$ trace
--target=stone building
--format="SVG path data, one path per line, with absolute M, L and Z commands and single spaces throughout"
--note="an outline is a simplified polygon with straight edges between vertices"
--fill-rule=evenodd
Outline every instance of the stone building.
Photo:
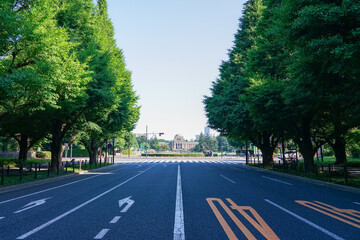
M 174 151 L 190 151 L 194 149 L 196 145 L 200 144 L 197 142 L 189 142 L 185 141 L 184 137 L 179 134 L 177 134 L 174 138 L 174 139 L 171 145 L 171 150 Z

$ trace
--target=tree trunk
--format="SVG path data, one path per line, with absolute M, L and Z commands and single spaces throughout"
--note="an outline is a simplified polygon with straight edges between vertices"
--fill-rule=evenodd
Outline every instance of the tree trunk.
M 303 121 L 302 126 L 301 137 L 298 143 L 299 149 L 302 154 L 304 159 L 304 165 L 306 174 L 307 173 L 313 173 L 314 169 L 314 156 L 315 152 L 313 146 L 311 138 L 310 127 L 310 123 L 305 121 Z
M 268 167 L 273 165 L 273 153 L 275 149 L 275 147 L 272 147 L 270 140 L 270 136 L 266 136 L 262 138 L 262 144 L 260 144 L 260 147 L 262 154 L 263 159 L 264 167 Z
M 98 142 L 92 139 L 91 140 L 90 147 L 88 149 L 89 154 L 90 158 L 90 164 L 96 164 L 97 155 L 98 149 Z
M 335 138 L 335 143 L 331 146 L 334 151 L 336 159 L 335 165 L 336 164 L 344 164 L 346 161 L 346 142 L 344 138 L 345 137 L 340 137 L 340 136 Z
M 64 145 L 63 147 L 62 142 L 64 137 L 64 133 L 62 132 L 62 128 L 60 124 L 53 123 L 52 133 L 51 150 L 51 171 L 56 171 L 59 167 L 60 169 L 60 164 L 62 161 L 62 154 L 64 150 Z
M 19 143 L 20 150 L 19 151 L 19 158 L 17 158 L 23 162 L 27 160 L 27 156 L 29 149 L 29 138 L 25 134 L 21 134 L 20 140 Z

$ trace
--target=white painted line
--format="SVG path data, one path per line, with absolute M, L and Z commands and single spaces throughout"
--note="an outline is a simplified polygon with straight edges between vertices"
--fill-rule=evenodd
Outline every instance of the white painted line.
M 108 223 L 113 224 L 114 224 L 118 222 L 121 217 L 122 216 L 116 216 Z
M 344 240 L 344 239 L 333 233 L 323 228 L 308 220 L 288 210 L 273 202 L 267 199 L 263 199 L 267 202 L 276 207 L 289 214 L 303 222 L 313 227 L 331 237 L 337 240 Z
M 105 235 L 110 229 L 103 229 L 93 238 L 96 239 L 102 239 Z
M 175 215 L 174 234 L 174 240 L 185 240 L 184 223 L 183 204 L 182 194 L 181 179 L 180 165 L 178 165 L 177 187 L 176 198 Z
M 358 202 L 352 202 L 355 204 L 360 205 L 360 203 Z
M 51 220 L 32 230 L 24 234 L 17 238 L 18 239 L 24 239 L 33 234 L 56 222 L 61 219 L 70 214 L 85 206 L 103 196 L 114 190 L 128 182 L 142 174 L 152 168 L 155 165 L 153 165 L 141 173 L 137 174 L 134 176 L 125 181 L 106 191 L 87 201 L 68 211 Z
M 93 176 L 87 178 L 75 181 L 65 184 L 50 188 L 36 192 L 25 195 L 11 199 L 0 202 L 0 205 L 6 203 L 10 202 L 27 197 L 42 193 L 56 189 L 71 185 L 77 183 L 91 179 L 97 177 L 102 176 L 104 175 L 101 174 Z M 117 170 L 115 171 L 111 171 L 108 173 L 113 173 L 119 171 Z
M 4 217 L 0 217 L 0 220 L 6 218 Z
M 274 181 L 289 185 L 294 185 L 292 184 L 287 182 L 281 181 L 277 179 L 272 178 L 264 176 L 261 177 Z
M 236 184 L 236 182 L 228 178 L 221 174 L 220 175 L 220 176 L 229 181 L 235 184 Z

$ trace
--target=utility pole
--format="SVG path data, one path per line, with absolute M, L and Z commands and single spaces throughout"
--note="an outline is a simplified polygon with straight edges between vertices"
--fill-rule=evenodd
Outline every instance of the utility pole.
M 130 158 L 130 148 L 131 148 L 130 144 L 131 132 L 129 132 L 128 146 L 128 158 Z
M 249 161 L 248 148 L 248 143 L 246 140 L 246 151 L 245 149 L 246 153 L 246 165 L 248 165 Z
M 221 159 L 223 156 L 223 141 L 221 136 L 220 136 L 221 150 Z
M 112 162 L 114 165 L 115 155 L 115 138 L 113 138 L 113 157 Z
M 146 158 L 147 160 L 147 145 L 148 147 L 147 140 L 148 131 L 148 127 L 146 124 L 146 147 L 145 145 Z

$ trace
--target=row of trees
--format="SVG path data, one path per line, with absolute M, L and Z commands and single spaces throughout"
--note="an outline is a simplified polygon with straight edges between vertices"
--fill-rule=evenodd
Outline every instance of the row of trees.
M 132 130 L 139 117 L 139 108 L 136 104 L 137 98 L 132 88 L 131 79 L 131 74 L 125 67 L 123 52 L 115 44 L 113 26 L 107 14 L 107 5 L 106 0 L 99 0 L 95 5 L 93 0 L 40 0 L 34 1 L 28 0 L 0 1 L 0 135 L 18 140 L 20 148 L 19 158 L 24 161 L 30 148 L 42 141 L 50 141 L 51 147 L 51 167 L 53 171 L 59 166 L 64 148 L 76 139 L 80 140 L 90 152 L 90 162 L 94 163 L 98 149 L 105 139 L 110 139 L 121 133 Z
M 273 152 L 278 142 L 289 140 L 295 142 L 304 158 L 305 171 L 312 172 L 314 165 L 314 154 L 320 146 L 326 143 L 333 148 L 338 163 L 346 163 L 346 154 L 345 150 L 347 137 L 359 127 L 360 119 L 360 79 L 360 3 L 356 1 L 336 0 L 337 1 L 315 0 L 294 1 L 290 0 L 249 0 L 245 6 L 239 29 L 235 36 L 234 46 L 229 52 L 229 60 L 221 64 L 219 78 L 213 83 L 211 96 L 205 97 L 204 102 L 209 125 L 227 137 L 252 142 L 261 149 L 265 165 L 273 165 Z

